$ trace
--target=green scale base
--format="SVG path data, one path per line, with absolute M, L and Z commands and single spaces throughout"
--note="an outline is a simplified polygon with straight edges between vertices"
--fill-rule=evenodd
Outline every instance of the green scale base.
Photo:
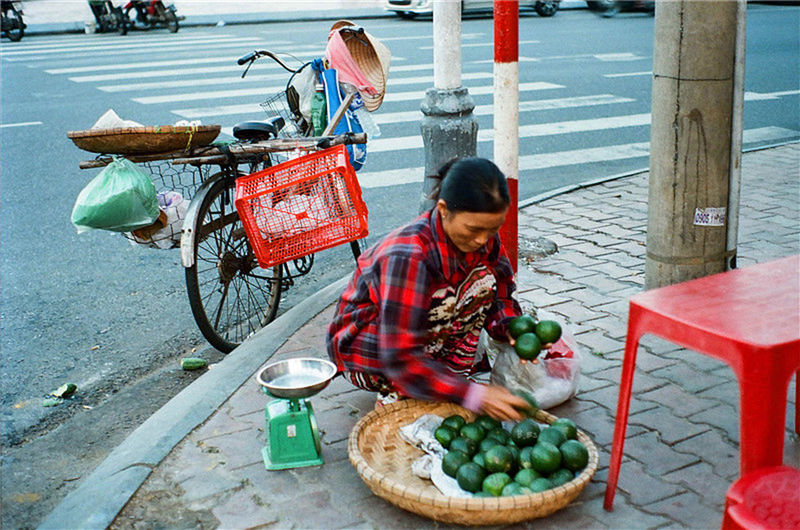
M 278 399 L 267 404 L 265 413 L 267 426 L 267 443 L 262 452 L 263 459 L 267 470 L 278 470 L 319 465 L 324 464 L 321 455 L 321 444 L 316 421 L 311 403 L 304 399 Z

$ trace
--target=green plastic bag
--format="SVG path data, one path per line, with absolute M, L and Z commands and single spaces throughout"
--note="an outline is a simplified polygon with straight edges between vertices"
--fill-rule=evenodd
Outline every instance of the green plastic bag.
M 159 212 L 156 190 L 149 175 L 127 159 L 120 157 L 116 158 L 88 183 L 78 196 L 71 215 L 71 220 L 80 233 L 93 229 L 102 229 L 119 232 L 127 232 L 150 225 L 158 218 Z

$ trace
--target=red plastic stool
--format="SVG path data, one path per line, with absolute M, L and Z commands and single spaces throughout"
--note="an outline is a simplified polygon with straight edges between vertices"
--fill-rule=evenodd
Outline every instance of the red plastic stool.
M 726 496 L 726 506 L 722 526 L 722 530 L 800 529 L 800 470 L 784 466 L 777 466 L 759 469 L 740 478 L 729 489 Z

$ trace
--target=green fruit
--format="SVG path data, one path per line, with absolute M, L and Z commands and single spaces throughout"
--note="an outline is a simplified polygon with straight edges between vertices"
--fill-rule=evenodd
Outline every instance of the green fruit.
M 459 467 L 456 474 L 456 478 L 459 485 L 463 490 L 473 493 L 480 491 L 482 487 L 482 484 L 487 474 L 485 469 L 479 465 L 473 462 L 468 462 Z
M 480 452 L 478 452 L 472 457 L 472 461 L 480 466 L 485 469 L 486 467 L 485 458 L 484 453 Z
M 493 497 L 495 496 L 490 493 L 485 491 L 479 491 L 475 493 L 474 493 L 473 497 L 478 498 L 488 498 Z
M 530 417 L 534 415 L 535 411 L 539 409 L 538 403 L 534 396 L 530 393 L 524 390 L 516 390 L 511 392 L 512 393 L 528 402 L 528 407 L 525 409 L 521 409 Z
M 434 430 L 434 437 L 445 449 L 449 448 L 451 443 L 458 435 L 454 430 L 449 427 L 443 425 Z
M 523 315 L 516 317 L 509 322 L 508 326 L 508 330 L 511 336 L 516 339 L 521 335 L 525 333 L 533 333 L 537 324 L 532 316 L 525 314 Z
M 539 441 L 545 441 L 550 443 L 558 447 L 565 442 L 567 438 L 563 431 L 556 427 L 550 426 L 541 431 L 538 438 Z
M 465 453 L 456 450 L 452 450 L 447 452 L 442 459 L 442 469 L 444 473 L 451 477 L 455 478 L 458 470 L 461 466 L 469 462 L 470 462 L 470 457 Z
M 487 470 L 491 473 L 503 472 L 506 473 L 510 471 L 514 463 L 514 458 L 512 452 L 506 447 L 502 445 L 498 445 L 489 449 L 484 455 Z
M 545 491 L 554 487 L 554 486 L 550 480 L 546 478 L 537 478 L 532 481 L 528 487 L 528 488 L 534 492 L 540 492 Z
M 482 484 L 482 491 L 486 492 L 496 497 L 500 496 L 504 487 L 512 481 L 508 474 L 501 472 L 497 473 L 492 473 L 485 478 Z
M 524 490 L 531 491 L 522 485 L 514 481 L 512 481 L 505 486 L 502 491 L 500 496 L 512 496 L 525 494 Z
M 516 338 L 514 347 L 516 354 L 522 359 L 529 360 L 533 360 L 540 354 L 542 347 L 542 341 L 533 333 L 525 333 Z
M 536 324 L 534 333 L 538 336 L 542 343 L 547 344 L 555 343 L 561 336 L 562 332 L 562 328 L 557 322 L 550 320 L 542 320 Z
M 554 486 L 559 486 L 571 481 L 574 477 L 573 472 L 566 468 L 562 467 L 555 472 L 549 475 L 548 479 L 552 482 Z
M 529 486 L 532 481 L 538 478 L 541 478 L 541 474 L 536 471 L 532 469 L 522 469 L 515 474 L 514 480 L 524 486 Z
M 514 426 L 511 432 L 511 438 L 518 447 L 534 446 L 538 439 L 540 431 L 539 425 L 532 419 L 528 418 L 521 421 Z
M 567 439 L 577 439 L 577 426 L 571 419 L 567 418 L 558 418 L 550 425 L 553 427 L 558 428 L 563 431 Z
M 485 438 L 486 432 L 483 427 L 482 427 L 476 423 L 468 423 L 461 428 L 459 432 L 460 436 L 462 436 L 471 439 L 477 443 L 479 443 Z
M 487 433 L 497 428 L 502 428 L 501 423 L 497 420 L 489 416 L 484 414 L 477 417 L 474 422 L 482 427 Z
M 541 439 L 533 448 L 531 458 L 532 468 L 541 473 L 547 475 L 557 470 L 561 465 L 562 458 L 559 449 L 554 445 Z
M 459 436 L 452 440 L 449 447 L 449 451 L 457 450 L 455 451 L 460 451 L 468 455 L 470 458 L 476 454 L 478 450 L 478 443 L 471 439 L 461 436 Z
M 487 433 L 486 437 L 497 441 L 501 444 L 506 445 L 510 439 L 510 434 L 502 428 L 497 428 Z
M 519 457 L 518 462 L 520 469 L 531 469 L 533 466 L 533 446 L 529 446 L 521 449 Z
M 517 463 L 519 460 L 520 453 L 520 449 L 513 445 L 509 444 L 505 446 L 512 454 L 513 460 L 512 468 L 515 469 L 517 468 Z
M 442 425 L 449 427 L 455 431 L 455 432 L 459 432 L 462 427 L 467 423 L 465 419 L 461 416 L 457 414 L 446 417 L 442 422 Z
M 499 441 L 493 438 L 488 438 L 488 437 L 480 442 L 479 447 L 479 452 L 486 452 L 492 447 L 496 445 L 503 445 Z
M 572 471 L 580 471 L 588 465 L 589 456 L 587 448 L 580 442 L 576 440 L 568 440 L 559 447 L 562 457 L 564 467 Z

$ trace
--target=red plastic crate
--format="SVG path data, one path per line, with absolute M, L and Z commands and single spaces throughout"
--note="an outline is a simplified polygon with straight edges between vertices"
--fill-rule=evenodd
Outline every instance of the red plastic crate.
M 368 234 L 368 213 L 355 172 L 349 162 L 345 145 L 340 145 L 303 156 L 236 179 L 235 205 L 260 267 L 267 268 L 350 241 L 364 237 Z

